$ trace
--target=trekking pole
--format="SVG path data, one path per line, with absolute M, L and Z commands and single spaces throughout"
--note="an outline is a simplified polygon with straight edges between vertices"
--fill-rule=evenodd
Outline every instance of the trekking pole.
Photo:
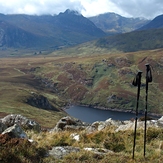
M 145 64 L 146 68 L 146 97 L 145 112 L 145 120 L 144 135 L 144 156 L 145 158 L 146 148 L 146 136 L 147 122 L 147 112 L 148 98 L 148 83 L 151 82 L 152 82 L 152 76 L 151 69 L 149 64 Z
M 134 138 L 133 150 L 133 154 L 132 158 L 134 159 L 135 148 L 136 142 L 136 132 L 137 126 L 138 112 L 139 99 L 140 93 L 141 79 L 141 77 L 142 71 L 139 71 L 136 76 L 132 84 L 135 86 L 138 86 L 137 95 L 137 99 L 136 112 L 135 123 Z

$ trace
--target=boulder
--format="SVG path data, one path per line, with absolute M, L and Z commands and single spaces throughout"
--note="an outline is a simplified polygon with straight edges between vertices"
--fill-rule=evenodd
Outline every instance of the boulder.
M 60 119 L 54 129 L 52 129 L 52 131 L 56 131 L 69 130 L 82 130 L 86 128 L 87 124 L 84 123 L 78 119 L 77 119 L 67 116 L 68 117 L 64 117 Z
M 157 120 L 161 122 L 162 121 L 163 123 L 163 116 L 159 119 Z
M 4 131 L 3 130 L 2 135 L 7 134 L 13 138 L 28 138 L 26 134 L 21 128 L 18 124 L 14 124 L 14 125 L 8 128 Z
M 98 125 L 99 125 L 98 122 L 94 122 L 92 125 L 88 126 L 87 126 L 85 130 L 87 134 L 90 134 L 96 131 L 97 131 Z
M 158 119 L 157 123 L 159 127 L 163 127 L 163 116 L 159 119 Z
M 76 147 L 67 146 L 63 147 L 53 147 L 52 150 L 49 150 L 49 155 L 50 155 L 58 159 L 60 159 L 64 157 L 66 155 L 70 153 L 75 152 L 75 153 L 80 151 L 80 148 Z
M 124 125 L 124 122 L 122 121 L 116 120 L 112 120 L 112 118 L 110 118 L 105 121 L 106 126 L 108 126 L 112 125 L 116 127 L 119 127 L 120 125 Z
M 107 121 L 97 121 L 93 123 L 89 126 L 86 128 L 86 133 L 90 134 L 91 133 L 95 132 L 96 131 L 100 131 L 104 129 L 108 126 L 113 126 L 118 127 L 125 124 L 125 123 L 121 121 L 113 120 L 110 118 L 110 119 L 105 120 Z
M 0 135 L 6 128 L 7 130 L 7 126 L 1 122 L 0 123 Z
M 8 127 L 10 127 L 14 125 L 14 124 L 18 124 L 22 127 L 26 129 L 30 129 L 34 130 L 38 132 L 42 129 L 41 128 L 39 124 L 33 120 L 31 120 L 21 115 L 13 114 L 9 114 L 11 115 L 8 115 L 5 117 L 1 119 L 2 123 L 6 125 Z

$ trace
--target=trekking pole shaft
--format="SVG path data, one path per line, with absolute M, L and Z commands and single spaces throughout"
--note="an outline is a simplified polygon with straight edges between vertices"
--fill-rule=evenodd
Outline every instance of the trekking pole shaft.
M 150 71 L 149 66 L 147 63 L 146 68 L 146 97 L 145 110 L 145 120 L 144 133 L 144 158 L 146 154 L 146 137 L 147 123 L 147 112 L 148 98 L 148 77 L 149 79 L 148 72 Z
M 133 150 L 133 154 L 132 158 L 134 159 L 135 148 L 136 144 L 136 133 L 137 125 L 138 113 L 139 99 L 140 95 L 140 91 L 141 79 L 141 74 L 140 72 L 138 84 L 137 98 L 136 112 L 135 123 L 134 135 L 134 139 Z
M 147 107 L 148 93 L 148 82 L 146 82 L 146 99 L 145 112 L 145 121 L 144 134 L 144 156 L 145 158 L 146 150 L 146 136 L 147 122 Z

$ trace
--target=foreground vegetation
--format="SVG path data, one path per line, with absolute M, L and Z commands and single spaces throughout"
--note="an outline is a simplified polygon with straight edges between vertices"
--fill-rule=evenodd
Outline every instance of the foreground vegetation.
M 31 144 L 27 141 L 13 139 L 9 141 L 5 145 L 4 141 L 0 148 L 2 149 L 0 155 L 1 161 L 6 162 L 14 162 L 16 159 L 18 163 L 21 162 L 25 163 L 42 162 L 44 163 L 61 162 L 65 163 L 70 162 L 74 163 L 81 162 L 88 162 L 93 163 L 97 162 L 106 163 L 110 162 L 111 163 L 116 163 L 122 162 L 120 163 L 141 162 L 149 162 L 147 163 L 156 162 L 160 163 L 163 158 L 163 129 L 149 128 L 147 132 L 147 137 L 146 156 L 144 159 L 143 152 L 143 139 L 144 135 L 142 130 L 138 130 L 137 135 L 135 154 L 135 160 L 132 159 L 133 137 L 133 131 L 130 130 L 121 132 L 115 132 L 113 127 L 108 127 L 103 130 L 88 134 L 83 131 L 79 131 L 76 133 L 80 135 L 80 140 L 78 141 L 74 140 L 71 135 L 74 132 L 70 131 L 65 131 L 57 133 L 51 133 L 47 132 L 35 133 L 28 131 L 28 136 L 36 142 Z M 80 147 L 80 152 L 71 153 L 65 156 L 61 159 L 54 158 L 53 156 L 47 156 L 47 151 L 51 149 L 56 146 L 69 146 Z M 104 154 L 93 153 L 89 151 L 85 151 L 84 148 L 98 148 L 102 151 L 106 149 L 113 151 Z

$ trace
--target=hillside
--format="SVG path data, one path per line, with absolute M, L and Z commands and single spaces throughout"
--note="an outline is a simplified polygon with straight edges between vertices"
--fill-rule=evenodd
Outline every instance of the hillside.
M 150 22 L 145 25 L 138 30 L 143 30 L 154 29 L 163 28 L 163 15 L 160 15 L 155 18 Z
M 150 22 L 151 21 L 143 18 L 127 18 L 122 16 L 115 13 L 104 13 L 106 14 L 101 14 L 97 16 L 91 17 L 89 17 L 89 21 L 90 20 L 99 28 L 111 35 L 111 34 L 122 33 L 130 32 L 135 30 L 141 27 Z
M 99 39 L 81 44 L 78 45 L 71 48 L 64 49 L 60 51 L 55 51 L 54 54 L 57 55 L 70 55 L 70 54 L 75 56 L 78 55 L 92 55 L 105 54 L 109 54 L 125 52 L 134 52 L 144 50 L 152 50 L 156 49 L 163 48 L 163 29 L 150 29 L 152 30 L 148 30 L 136 31 L 127 33 L 104 37 Z
M 82 56 L 78 54 L 80 56 L 56 56 L 55 53 L 48 56 L 44 56 L 16 58 L 1 58 L 0 73 L 1 78 L 0 81 L 0 93 L 1 97 L 0 101 L 1 105 L 0 114 L 2 116 L 11 113 L 21 114 L 28 117 L 36 120 L 45 127 L 50 127 L 61 117 L 67 113 L 62 112 L 62 109 L 68 105 L 74 104 L 85 105 L 100 108 L 105 108 L 107 109 L 129 111 L 135 110 L 136 97 L 137 89 L 131 85 L 133 79 L 139 69 L 143 71 L 140 105 L 140 111 L 144 111 L 145 89 L 145 64 L 150 63 L 153 68 L 153 81 L 149 86 L 149 112 L 159 114 L 163 114 L 162 106 L 163 90 L 161 81 L 163 80 L 162 67 L 162 49 L 146 51 L 141 51 L 133 53 L 101 54 L 86 56 Z
M 1 47 L 4 48 L 34 48 L 39 50 L 46 49 L 50 49 L 52 50 L 60 48 L 77 44 L 91 40 L 104 36 L 106 36 L 104 32 L 96 27 L 93 23 L 86 18 L 80 15 L 73 11 L 67 10 L 65 12 L 58 15 L 51 16 L 51 15 L 34 16 L 28 15 L 6 15 L 0 14 L 0 25 L 1 35 L 0 39 Z
M 163 46 L 163 29 L 150 29 L 152 30 L 136 31 L 124 34 L 119 34 L 119 35 L 102 38 L 100 39 L 95 43 L 97 47 L 104 48 L 111 50 L 115 49 L 119 51 L 126 52 L 132 52 L 142 50 L 148 50 L 162 48 Z

